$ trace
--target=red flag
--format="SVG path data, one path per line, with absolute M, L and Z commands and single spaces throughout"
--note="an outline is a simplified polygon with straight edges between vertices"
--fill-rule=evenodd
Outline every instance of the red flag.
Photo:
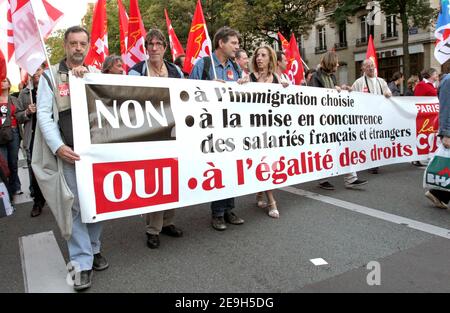
M 7 74 L 7 70 L 6 61 L 2 51 L 0 49 L 0 82 L 4 80 L 6 78 Z
M 373 40 L 372 35 L 369 36 L 368 46 L 366 54 L 366 59 L 370 59 L 374 62 L 375 66 L 375 76 L 378 76 L 378 62 L 377 58 L 376 51 Z
M 10 1 L 8 1 L 7 6 L 7 39 L 8 43 L 7 54 L 7 58 L 8 62 L 10 61 L 13 55 L 15 50 L 14 45 L 14 36 L 12 20 Z
M 23 87 L 27 86 L 29 80 L 29 76 L 27 72 L 23 69 L 22 68 L 18 69 L 20 70 L 20 81 Z
M 190 30 L 186 50 L 186 55 L 184 67 L 183 72 L 187 73 L 191 73 L 193 67 L 198 60 L 206 56 L 211 56 L 212 46 L 211 41 L 208 34 L 200 0 L 198 0 L 196 8 Z
M 127 49 L 128 33 L 128 24 L 129 26 L 128 16 L 122 2 L 122 0 L 118 0 L 119 17 L 120 39 L 120 46 L 122 59 L 125 60 L 126 53 Z M 124 65 L 124 70 L 126 70 L 126 66 L 124 62 L 123 67 Z
M 85 62 L 86 65 L 92 65 L 100 69 L 106 57 L 109 53 L 108 46 L 107 21 L 106 10 L 106 0 L 98 0 L 94 10 L 93 22 L 92 25 L 91 36 L 90 49 L 86 57 Z
M 127 69 L 129 69 L 136 64 L 147 59 L 147 56 L 145 52 L 145 40 L 146 32 L 142 20 L 139 9 L 138 0 L 130 0 L 129 14 L 128 35 L 128 42 L 127 51 L 124 62 L 126 63 Z
M 286 56 L 289 49 L 290 45 L 289 43 L 283 35 L 279 32 L 278 31 L 278 36 L 280 40 L 282 45 L 282 49 L 283 53 L 285 53 Z
M 285 54 L 288 60 L 288 64 L 286 72 L 292 84 L 299 85 L 303 82 L 304 78 L 304 70 L 301 56 L 299 51 L 297 42 L 294 34 L 292 34 L 290 39 L 289 46 L 289 54 Z
M 11 18 L 13 34 L 14 50 L 16 63 L 28 73 L 35 73 L 38 68 L 46 59 L 46 55 L 39 31 L 44 36 L 48 36 L 56 25 L 59 19 L 62 17 L 63 13 L 53 7 L 45 0 L 37 1 L 33 1 L 33 6 L 29 0 L 8 0 L 11 7 Z M 35 24 L 37 19 L 39 25 Z
M 172 58 L 173 56 L 173 62 L 179 56 L 185 54 L 184 50 L 182 46 L 177 37 L 172 25 L 171 21 L 168 16 L 167 10 L 165 8 L 164 13 L 165 11 L 166 22 L 168 33 L 171 50 Z

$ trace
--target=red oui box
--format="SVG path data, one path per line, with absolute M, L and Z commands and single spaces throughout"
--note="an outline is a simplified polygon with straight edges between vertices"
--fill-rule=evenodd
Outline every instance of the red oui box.
M 179 192 L 178 159 L 173 158 L 136 161 L 105 163 L 93 164 L 94 188 L 95 194 L 96 210 L 97 214 L 107 213 L 164 204 L 178 202 L 179 198 Z

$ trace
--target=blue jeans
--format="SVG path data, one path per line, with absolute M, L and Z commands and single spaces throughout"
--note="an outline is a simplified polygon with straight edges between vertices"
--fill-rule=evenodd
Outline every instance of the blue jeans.
M 16 128 L 12 128 L 13 138 L 9 143 L 0 145 L 0 152 L 6 161 L 7 159 L 9 169 L 11 173 L 9 180 L 9 189 L 13 195 L 18 191 L 21 190 L 21 184 L 18 175 L 18 154 L 20 146 L 20 137 L 19 130 L 16 126 Z
M 222 217 L 224 216 L 225 212 L 231 212 L 235 205 L 234 204 L 234 198 L 228 198 L 230 199 L 225 199 L 212 202 L 211 205 L 212 216 L 215 217 Z
M 75 166 L 64 161 L 64 166 L 63 170 L 66 181 L 70 189 L 74 195 L 74 201 L 72 209 L 73 222 L 72 229 L 72 233 L 71 237 L 68 241 L 68 246 L 70 261 L 79 265 L 80 271 L 88 270 L 92 269 L 94 254 L 100 253 L 101 244 L 100 242 L 100 238 L 102 230 L 102 223 L 83 223 L 81 219 L 79 200 L 76 181 Z

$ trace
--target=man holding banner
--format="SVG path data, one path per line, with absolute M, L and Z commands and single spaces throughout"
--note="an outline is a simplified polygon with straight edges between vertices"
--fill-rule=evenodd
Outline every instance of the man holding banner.
M 236 53 L 239 49 L 239 40 L 240 36 L 237 31 L 228 27 L 222 27 L 215 34 L 213 41 L 215 51 L 212 53 L 212 57 L 205 57 L 197 61 L 190 75 L 189 79 L 214 80 L 219 80 L 224 82 L 229 81 L 236 81 L 239 83 L 245 82 L 241 79 L 242 74 L 238 65 L 232 60 L 236 57 Z M 235 215 L 232 211 L 235 207 L 234 202 L 234 198 L 225 199 L 211 202 L 212 218 L 212 227 L 217 230 L 222 231 L 227 229 L 225 222 L 236 225 L 244 224 L 244 220 Z
M 352 90 L 358 92 L 368 93 L 380 95 L 383 95 L 387 98 L 391 97 L 392 93 L 389 88 L 386 82 L 383 78 L 377 77 L 377 70 L 375 62 L 373 58 L 369 58 L 363 61 L 362 66 L 363 76 L 356 80 L 352 86 Z M 369 170 L 369 173 L 374 174 L 378 174 L 378 166 Z
M 44 140 L 53 154 L 62 161 L 63 174 L 67 184 L 73 195 L 72 216 L 72 224 L 67 236 L 69 253 L 72 269 L 75 273 L 74 289 L 78 291 L 91 287 L 92 270 L 105 270 L 109 265 L 105 258 L 100 254 L 102 225 L 98 223 L 82 223 L 78 194 L 75 167 L 75 162 L 80 160 L 80 156 L 73 151 L 73 136 L 69 82 L 69 71 L 79 77 L 90 71 L 96 71 L 92 68 L 88 68 L 83 65 L 89 46 L 89 33 L 83 28 L 74 26 L 67 29 L 64 36 L 64 46 L 66 58 L 46 71 L 40 79 L 38 90 L 37 109 L 37 121 Z M 55 188 L 55 186 L 46 186 L 45 182 L 39 181 L 44 193 L 44 189 Z M 55 122 L 53 114 L 55 106 L 57 109 L 59 122 Z M 61 210 L 65 210 L 65 204 L 61 203 Z M 36 140 L 35 150 L 39 144 Z M 36 160 L 33 155 L 33 166 Z
M 146 61 L 142 61 L 131 68 L 129 75 L 156 77 L 183 78 L 184 76 L 179 67 L 174 64 L 164 60 L 164 56 L 167 46 L 167 42 L 165 37 L 159 29 L 150 29 L 147 34 L 145 40 L 145 45 L 147 53 L 149 57 L 149 74 L 145 65 Z M 173 222 L 175 215 L 175 209 L 169 209 L 171 210 L 159 211 L 152 213 L 146 214 L 146 221 L 147 229 L 146 233 L 147 237 L 147 246 L 151 249 L 159 248 L 160 244 L 159 234 L 162 233 L 172 237 L 182 237 L 183 233 L 182 230 L 176 227 Z

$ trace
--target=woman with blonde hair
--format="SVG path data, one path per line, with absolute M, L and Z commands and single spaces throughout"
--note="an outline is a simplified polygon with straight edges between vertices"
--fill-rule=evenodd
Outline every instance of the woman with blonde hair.
M 335 89 L 339 92 L 343 90 L 351 91 L 351 87 L 345 85 L 339 86 L 335 75 L 337 71 L 339 66 L 339 62 L 337 54 L 333 51 L 328 52 L 322 57 L 319 69 L 314 73 L 311 80 L 312 82 L 311 86 L 321 88 Z M 356 172 L 353 172 L 345 175 L 344 180 L 345 187 L 349 189 L 357 189 L 367 184 L 367 180 L 359 179 Z M 319 188 L 327 190 L 333 190 L 336 188 L 326 179 L 319 181 Z
M 277 56 L 275 51 L 269 46 L 263 46 L 258 48 L 257 48 L 253 54 L 252 63 L 252 67 L 253 71 L 250 75 L 250 82 L 274 83 L 279 84 L 281 83 L 286 88 L 289 84 L 281 80 L 281 78 L 276 74 L 277 66 Z M 279 213 L 272 189 L 267 191 L 257 193 L 256 198 L 257 206 L 260 208 L 264 208 L 268 209 L 268 215 L 273 218 L 279 218 Z M 268 203 L 264 201 L 264 193 L 266 194 Z

